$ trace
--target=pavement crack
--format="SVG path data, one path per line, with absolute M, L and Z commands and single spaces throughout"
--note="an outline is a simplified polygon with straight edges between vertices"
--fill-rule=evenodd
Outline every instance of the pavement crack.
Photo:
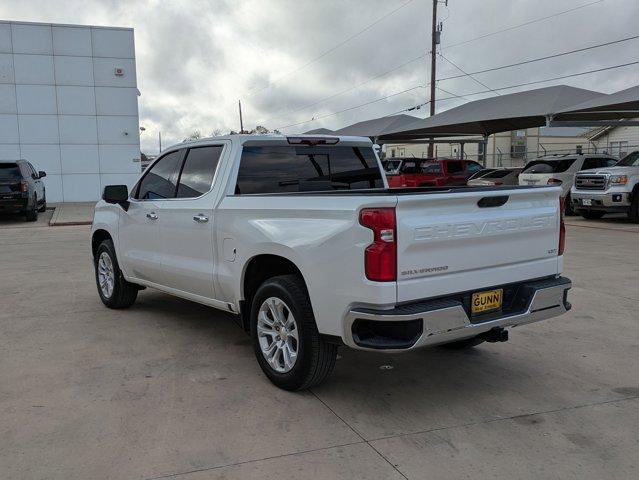
M 324 447 L 289 453 L 259 458 L 219 465 L 190 470 L 181 472 L 169 473 L 145 478 L 144 480 L 158 480 L 168 478 L 175 478 L 180 476 L 209 471 L 230 467 L 242 465 L 281 458 L 306 454 L 315 452 L 324 451 L 349 446 L 367 443 L 364 441 L 358 441 Z
M 309 389 L 309 392 L 337 418 L 356 434 L 360 439 L 374 451 L 400 475 L 407 480 L 407 477 L 391 462 L 378 450 L 367 440 L 352 426 L 337 413 L 313 391 Z

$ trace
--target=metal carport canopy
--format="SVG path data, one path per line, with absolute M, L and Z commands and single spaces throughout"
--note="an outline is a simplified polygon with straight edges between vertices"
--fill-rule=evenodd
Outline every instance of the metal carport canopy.
M 551 123 L 559 125 L 566 124 L 570 124 L 577 125 L 581 122 L 591 125 L 596 124 L 617 125 L 622 124 L 639 124 L 636 122 L 606 122 L 606 120 L 616 120 L 639 117 L 639 86 L 636 86 L 607 95 L 602 95 L 592 100 L 571 106 L 561 110 L 552 116 Z
M 420 119 L 416 117 L 404 114 L 393 115 L 359 122 L 333 132 L 334 135 L 355 136 L 364 136 L 373 138 L 377 138 L 384 132 L 389 130 L 400 129 L 407 125 L 412 124 Z
M 602 93 L 564 85 L 559 85 L 487 98 L 467 103 L 424 119 L 420 119 L 408 124 L 397 126 L 391 125 L 377 136 L 381 142 L 402 141 L 433 137 L 443 137 L 467 135 L 479 135 L 486 136 L 496 133 L 547 125 L 547 119 L 569 107 L 601 97 Z

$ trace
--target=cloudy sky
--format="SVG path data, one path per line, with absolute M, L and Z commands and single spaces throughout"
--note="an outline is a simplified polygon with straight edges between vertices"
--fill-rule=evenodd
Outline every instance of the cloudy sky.
M 426 55 L 430 50 L 431 0 L 108 0 L 3 0 L 0 4 L 0 19 L 13 20 L 134 27 L 135 32 L 140 114 L 140 124 L 146 128 L 141 138 L 143 152 L 157 152 L 157 132 L 161 130 L 165 145 L 181 140 L 195 130 L 207 135 L 239 128 L 237 101 L 242 99 L 245 127 L 263 126 L 299 133 L 317 127 L 338 128 L 362 120 L 394 113 L 427 101 L 430 64 Z M 468 73 L 638 35 L 639 3 L 635 0 L 449 0 L 448 8 L 441 3 L 438 15 L 444 26 L 437 78 L 460 74 L 450 61 Z M 473 93 L 585 71 L 639 60 L 639 39 L 523 66 L 477 75 L 438 82 L 439 111 L 467 101 L 494 95 Z M 608 93 L 639 83 L 639 65 L 499 92 L 510 93 L 518 90 L 563 83 Z M 426 107 L 412 114 L 426 116 Z M 558 13 L 584 6 L 568 13 Z

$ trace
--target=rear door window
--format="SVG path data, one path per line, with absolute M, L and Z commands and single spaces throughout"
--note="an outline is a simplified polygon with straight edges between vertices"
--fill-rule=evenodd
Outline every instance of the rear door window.
M 139 185 L 135 198 L 143 200 L 152 200 L 174 198 L 176 192 L 177 180 L 180 170 L 182 155 L 182 151 L 175 151 L 167 154 L 159 160 L 146 172 Z
M 336 146 L 327 147 L 291 146 L 245 146 L 242 152 L 235 194 L 253 194 L 310 191 L 325 191 L 354 189 L 383 188 L 383 182 L 380 170 L 372 148 Z
M 427 174 L 434 174 L 436 175 L 441 174 L 441 166 L 440 164 L 436 162 L 432 163 L 428 162 L 424 162 L 422 169 L 422 173 Z
M 22 175 L 21 171 L 19 167 L 16 163 L 0 163 L 0 181 L 18 181 L 22 179 Z
M 565 159 L 561 160 L 535 160 L 526 165 L 525 170 L 521 173 L 528 174 L 537 174 L 560 173 L 566 172 L 572 165 L 575 161 L 575 159 Z
M 451 162 L 447 162 L 447 170 L 449 174 L 454 174 L 463 171 L 464 167 L 463 163 L 460 161 L 449 161 Z
M 177 189 L 177 198 L 191 198 L 198 197 L 206 193 L 211 189 L 213 180 L 222 150 L 224 146 L 208 146 L 189 149 L 180 176 L 179 183 Z

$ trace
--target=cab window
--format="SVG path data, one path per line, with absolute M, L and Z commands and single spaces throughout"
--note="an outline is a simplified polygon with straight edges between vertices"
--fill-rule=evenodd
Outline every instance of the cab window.
M 211 189 L 214 176 L 216 171 L 223 146 L 207 146 L 189 149 L 180 175 L 177 190 L 177 198 L 193 198 L 198 197 L 206 193 Z
M 139 184 L 136 194 L 134 198 L 141 200 L 154 200 L 171 198 L 175 197 L 177 182 L 181 163 L 182 151 L 175 151 L 167 154 L 155 163 L 145 174 Z

